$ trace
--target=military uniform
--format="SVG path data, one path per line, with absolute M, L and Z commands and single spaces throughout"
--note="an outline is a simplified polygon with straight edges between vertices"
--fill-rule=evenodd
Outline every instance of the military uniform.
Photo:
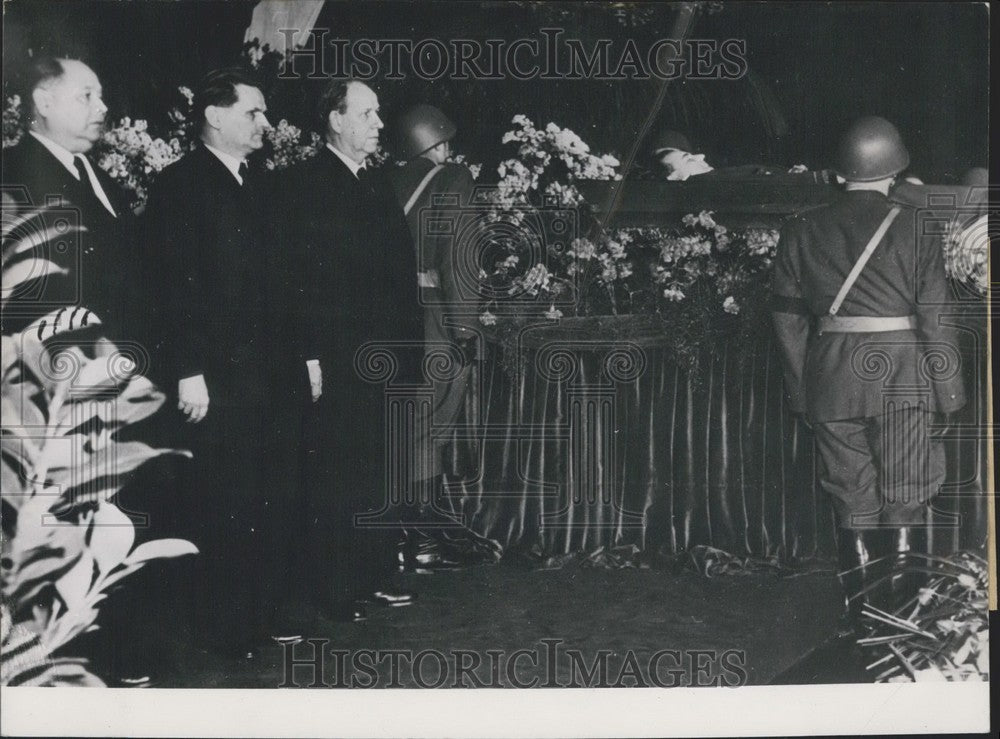
M 941 443 L 930 435 L 931 414 L 955 411 L 965 403 L 955 332 L 947 324 L 948 290 L 939 240 L 920 235 L 916 209 L 903 205 L 850 290 L 833 322 L 827 317 L 831 304 L 865 247 L 894 206 L 882 192 L 849 189 L 832 202 L 806 212 L 787 222 L 781 232 L 773 279 L 773 317 L 783 359 L 788 396 L 792 410 L 803 413 L 815 429 L 821 465 L 820 483 L 833 498 L 840 527 L 850 529 L 880 525 L 907 526 L 924 522 L 928 500 L 937 493 L 946 473 Z M 855 317 L 893 318 L 890 322 L 859 323 Z
M 468 292 L 476 275 L 470 271 L 474 258 L 467 250 L 476 246 L 470 239 L 460 238 L 458 233 L 434 234 L 428 226 L 457 214 L 459 208 L 470 205 L 474 183 L 468 168 L 454 163 L 436 165 L 427 158 L 417 157 L 390 175 L 400 205 L 405 206 L 428 175 L 437 168 L 407 212 L 407 220 L 417 251 L 420 302 L 424 309 L 424 331 L 427 357 L 449 351 L 448 345 L 475 338 L 477 304 L 469 300 Z M 418 424 L 414 476 L 417 481 L 430 479 L 442 473 L 442 449 L 448 427 L 453 425 L 464 404 L 470 369 L 465 357 L 452 357 L 464 366 L 443 372 L 435 382 L 430 423 Z

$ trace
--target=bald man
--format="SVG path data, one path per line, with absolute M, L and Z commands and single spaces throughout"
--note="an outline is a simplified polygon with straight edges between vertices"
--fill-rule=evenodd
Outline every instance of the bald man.
M 134 266 L 126 258 L 132 254 L 126 246 L 132 239 L 134 221 L 123 190 L 87 155 L 102 135 L 107 111 L 99 78 L 85 62 L 71 59 L 39 58 L 31 64 L 23 88 L 29 111 L 28 131 L 17 145 L 3 152 L 3 188 L 23 209 L 53 206 L 51 219 L 63 217 L 85 229 L 78 234 L 69 234 L 68 248 L 60 249 L 50 244 L 44 256 L 67 270 L 61 275 L 49 275 L 32 284 L 5 308 L 5 331 L 15 331 L 36 318 L 56 310 L 89 309 L 105 324 L 105 332 L 111 340 L 127 338 L 124 323 L 129 311 Z

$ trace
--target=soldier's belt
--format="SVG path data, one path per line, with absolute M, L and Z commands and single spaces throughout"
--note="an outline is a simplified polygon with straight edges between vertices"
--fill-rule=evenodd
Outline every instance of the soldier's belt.
M 873 316 L 820 316 L 818 322 L 818 329 L 820 333 L 859 333 L 895 331 L 915 329 L 917 325 L 916 315 L 887 317 Z
M 433 269 L 417 273 L 418 282 L 418 286 L 422 288 L 436 288 L 440 286 L 439 276 L 436 270 Z

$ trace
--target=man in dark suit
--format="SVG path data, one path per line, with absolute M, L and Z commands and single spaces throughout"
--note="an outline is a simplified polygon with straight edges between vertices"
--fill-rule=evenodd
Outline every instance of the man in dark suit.
M 56 264 L 62 270 L 24 284 L 4 308 L 3 333 L 16 333 L 32 323 L 61 330 L 86 328 L 73 334 L 73 340 L 83 345 L 102 337 L 133 353 L 142 373 L 151 371 L 134 342 L 146 340 L 145 324 L 138 312 L 140 304 L 134 234 L 135 222 L 124 192 L 88 155 L 103 132 L 106 112 L 100 80 L 88 65 L 75 59 L 40 57 L 29 63 L 22 87 L 29 113 L 28 129 L 16 146 L 3 151 L 3 189 L 23 214 L 44 207 L 38 219 L 31 221 L 35 234 L 50 228 L 57 237 L 16 258 L 39 256 Z M 93 659 L 93 669 L 112 685 L 124 686 L 148 684 L 163 653 L 153 625 L 157 605 L 149 598 L 151 580 L 159 575 L 159 567 L 154 565 L 128 579 L 123 589 L 115 590 L 101 608 L 97 630 L 75 639 L 73 649 Z M 127 513 L 150 516 L 152 499 L 133 481 L 119 492 L 116 501 Z M 151 537 L 151 530 L 137 519 L 137 543 Z
M 107 109 L 102 99 L 102 87 L 96 74 L 82 61 L 44 57 L 31 62 L 23 86 L 30 113 L 29 129 L 16 146 L 3 151 L 3 189 L 22 210 L 52 207 L 42 220 L 47 227 L 59 227 L 61 222 L 83 228 L 78 232 L 72 230 L 44 247 L 44 257 L 64 270 L 27 283 L 5 308 L 4 331 L 11 334 L 50 312 L 66 309 L 60 319 L 65 324 L 72 318 L 81 323 L 81 308 L 87 308 L 105 324 L 105 332 L 111 340 L 131 338 L 124 325 L 134 301 L 130 300 L 133 281 L 131 242 L 133 219 L 123 192 L 87 155 L 102 134 Z
M 932 415 L 959 410 L 965 402 L 956 334 L 942 314 L 947 308 L 949 294 L 939 241 L 923 234 L 914 207 L 890 202 L 888 195 L 894 177 L 908 166 L 909 156 L 895 127 L 883 118 L 861 118 L 844 136 L 835 170 L 846 183 L 844 192 L 832 202 L 800 214 L 782 227 L 773 280 L 773 319 L 784 362 L 786 385 L 792 411 L 803 413 L 814 428 L 819 453 L 821 486 L 832 496 L 837 519 L 842 576 L 851 624 L 859 631 L 862 606 L 869 597 L 886 609 L 916 593 L 899 572 L 886 572 L 883 564 L 905 564 L 907 552 L 925 546 L 916 540 L 925 523 L 930 501 L 939 491 L 945 475 L 943 444 L 931 436 Z M 877 596 L 865 590 L 881 580 L 893 587 Z
M 388 390 L 419 382 L 423 342 L 423 317 L 417 298 L 415 251 L 403 213 L 386 178 L 365 164 L 377 147 L 381 123 L 377 95 L 360 80 L 333 80 L 321 96 L 318 113 L 327 144 L 315 158 L 287 172 L 285 210 L 287 233 L 283 240 L 302 252 L 302 282 L 307 285 L 300 314 L 307 330 L 306 352 L 314 395 L 318 395 L 307 510 L 312 599 L 327 617 L 354 622 L 366 617 L 365 602 L 389 606 L 409 605 L 413 596 L 389 587 L 400 532 L 391 501 L 399 492 L 398 484 L 389 482 L 387 467 L 400 461 L 391 458 L 387 438 L 393 431 L 386 423 Z M 391 355 L 392 377 L 377 377 L 381 350 Z
M 176 380 L 177 406 L 190 426 L 182 444 L 193 452 L 181 515 L 191 523 L 186 535 L 200 547 L 193 605 L 211 645 L 226 654 L 252 659 L 261 640 L 275 629 L 275 616 L 287 577 L 287 551 L 294 533 L 287 530 L 295 487 L 297 436 L 293 427 L 274 423 L 300 401 L 299 388 L 306 388 L 305 370 L 274 372 L 287 353 L 280 339 L 281 299 L 270 279 L 279 257 L 268 239 L 266 210 L 271 200 L 261 174 L 248 166 L 247 157 L 262 147 L 267 121 L 265 100 L 254 78 L 238 68 L 213 71 L 203 81 L 195 97 L 195 108 L 202 117 L 199 146 L 162 172 L 152 187 L 146 210 L 147 248 L 164 258 L 166 351 Z M 274 384 L 279 375 L 285 385 Z

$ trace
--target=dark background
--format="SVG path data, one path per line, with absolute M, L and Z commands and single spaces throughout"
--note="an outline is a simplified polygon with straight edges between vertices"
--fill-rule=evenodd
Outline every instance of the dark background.
M 911 172 L 928 182 L 953 183 L 970 165 L 986 166 L 988 146 L 989 20 L 986 5 L 969 3 L 702 3 L 690 37 L 746 40 L 750 74 L 739 80 L 692 80 L 671 82 L 656 125 L 682 129 L 714 164 L 806 164 L 814 168 L 826 166 L 837 135 L 853 117 L 878 113 L 898 124 L 912 154 Z M 153 127 L 166 125 L 165 112 L 178 103 L 177 84 L 194 85 L 203 72 L 236 59 L 255 3 L 250 1 L 110 2 L 12 0 L 4 4 L 5 86 L 12 92 L 18 64 L 31 51 L 81 56 L 99 71 L 113 117 L 147 118 Z M 598 152 L 629 153 L 662 80 L 596 81 L 424 81 L 411 74 L 404 81 L 375 81 L 388 121 L 403 106 L 421 100 L 440 105 L 460 126 L 457 148 L 474 161 L 494 165 L 503 155 L 499 141 L 514 114 L 522 112 L 541 126 L 550 121 L 574 130 Z M 666 3 L 637 5 L 422 2 L 343 3 L 328 1 L 316 25 L 330 29 L 328 38 L 541 38 L 538 28 L 558 26 L 589 49 L 596 38 L 614 38 L 612 59 L 629 36 L 643 52 L 656 39 L 669 37 L 677 8 Z M 287 81 L 268 91 L 271 110 L 301 126 L 309 126 L 315 85 Z

